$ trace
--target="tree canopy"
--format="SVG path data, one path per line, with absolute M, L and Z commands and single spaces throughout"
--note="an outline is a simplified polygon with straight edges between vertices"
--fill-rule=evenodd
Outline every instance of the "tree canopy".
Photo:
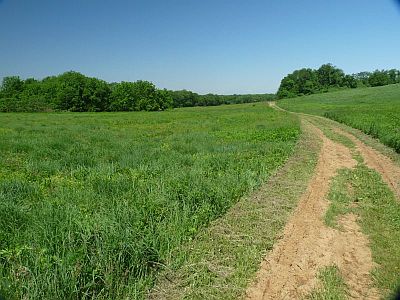
M 0 89 L 0 111 L 24 111 L 28 112 L 41 111 L 67 111 L 82 112 L 87 111 L 91 112 L 104 111 L 159 111 L 174 107 L 202 106 L 228 104 L 254 102 L 270 100 L 274 98 L 274 94 L 238 95 L 217 95 L 213 94 L 201 95 L 187 90 L 171 91 L 164 89 L 158 89 L 153 83 L 141 80 L 133 82 L 108 83 L 97 78 L 89 77 L 77 72 L 71 71 L 59 75 L 47 77 L 41 80 L 30 78 L 23 80 L 17 76 L 4 77 Z
M 128 82 L 114 83 L 110 84 L 100 79 L 89 77 L 74 71 L 70 71 L 57 76 L 46 77 L 42 80 L 36 80 L 32 78 L 26 79 L 25 81 L 16 76 L 6 77 L 3 80 L 0 91 L 0 111 L 51 111 L 55 110 L 80 112 L 87 111 L 132 111 L 145 110 L 150 111 L 167 109 L 172 106 L 172 99 L 168 92 L 163 90 L 157 89 L 153 83 L 146 81 Z
M 340 69 L 330 64 L 325 64 L 316 70 L 303 68 L 304 69 L 296 70 L 282 79 L 277 95 L 280 98 L 287 98 L 324 92 L 335 89 L 348 88 L 355 88 L 363 86 L 380 86 L 389 84 L 400 83 L 400 71 L 393 69 L 388 71 L 386 70 L 377 70 L 373 72 L 361 72 L 357 74 L 347 75 Z

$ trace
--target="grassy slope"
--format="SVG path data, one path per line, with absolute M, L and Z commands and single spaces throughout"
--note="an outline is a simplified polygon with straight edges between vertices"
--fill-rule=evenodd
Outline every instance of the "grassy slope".
M 356 89 L 334 92 L 301 97 L 290 99 L 286 99 L 279 101 L 279 106 L 287 110 L 325 116 L 358 129 L 377 138 L 386 145 L 400 152 L 400 84 L 381 87 Z
M 151 286 L 158 267 L 170 257 L 170 251 L 189 239 L 212 220 L 222 215 L 243 195 L 255 188 L 286 160 L 293 150 L 300 131 L 298 119 L 294 116 L 272 110 L 264 104 L 182 109 L 159 113 L 1 114 L 0 122 L 0 292 L 9 298 L 52 299 L 122 298 L 127 295 L 134 298 L 141 298 L 145 290 Z

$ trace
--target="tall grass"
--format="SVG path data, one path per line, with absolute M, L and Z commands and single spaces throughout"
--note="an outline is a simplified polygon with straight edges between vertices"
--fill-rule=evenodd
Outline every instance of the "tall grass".
M 141 298 L 152 284 L 158 269 L 178 246 L 192 237 L 212 220 L 220 216 L 242 196 L 250 191 L 268 177 L 291 153 L 299 134 L 299 124 L 296 117 L 270 109 L 264 104 L 253 104 L 203 108 L 194 108 L 152 113 L 114 113 L 2 114 L 0 120 L 0 292 L 5 298 L 50 299 L 106 299 Z

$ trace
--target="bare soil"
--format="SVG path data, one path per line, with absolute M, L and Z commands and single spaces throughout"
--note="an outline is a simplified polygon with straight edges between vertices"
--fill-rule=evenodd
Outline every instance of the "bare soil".
M 343 226 L 339 230 L 326 226 L 323 219 L 330 202 L 326 198 L 331 180 L 340 168 L 353 168 L 356 164 L 348 148 L 329 139 L 315 126 L 303 120 L 319 136 L 323 143 L 314 176 L 294 213 L 285 227 L 282 239 L 277 243 L 262 263 L 255 282 L 247 289 L 247 299 L 299 299 L 308 295 L 318 284 L 317 275 L 319 270 L 328 266 L 337 265 L 349 289 L 350 297 L 354 299 L 379 299 L 379 293 L 372 285 L 370 273 L 374 266 L 367 238 L 361 231 L 357 222 L 355 215 L 349 214 L 342 217 L 339 223 Z

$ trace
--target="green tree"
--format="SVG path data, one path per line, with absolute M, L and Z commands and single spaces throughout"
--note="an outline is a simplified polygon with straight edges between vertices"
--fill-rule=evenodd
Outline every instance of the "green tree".
M 135 104 L 133 110 L 139 111 L 142 110 L 151 111 L 155 111 L 160 109 L 156 93 L 156 88 L 154 84 L 150 82 L 140 80 L 133 83 L 133 92 L 135 100 Z
M 173 106 L 176 107 L 187 107 L 194 106 L 198 105 L 199 101 L 199 95 L 196 93 L 186 90 L 180 90 L 178 91 L 170 91 L 170 94 L 173 100 Z
M 111 91 L 110 85 L 103 81 L 96 78 L 86 78 L 84 88 L 82 95 L 83 100 L 84 104 L 84 110 L 93 112 L 98 111 L 105 111 L 109 106 Z
M 16 97 L 23 89 L 24 84 L 23 80 L 21 80 L 19 76 L 7 76 L 9 77 L 4 77 L 2 81 L 1 88 L 2 95 L 5 97 Z
M 392 84 L 399 83 L 400 81 L 400 71 L 395 69 L 390 69 L 392 70 L 387 71 L 389 78 L 390 84 Z
M 149 111 L 154 111 L 163 110 L 171 107 L 173 100 L 169 91 L 157 89 L 153 83 L 146 81 L 138 81 L 134 82 L 124 82 L 113 84 L 110 99 L 109 111 L 138 111 L 142 110 Z
M 308 68 L 304 68 L 294 72 L 293 74 L 299 95 L 305 95 L 314 93 L 318 91 L 319 89 L 318 79 L 317 74 L 314 70 Z
M 85 105 L 83 97 L 83 94 L 85 86 L 86 77 L 78 72 L 70 71 L 62 74 L 56 79 L 57 89 L 57 107 L 63 110 L 78 111 L 85 111 Z
M 161 110 L 169 109 L 173 107 L 173 100 L 171 95 L 168 90 L 164 89 L 162 90 L 157 90 L 156 93 L 156 97 L 158 104 L 158 109 Z
M 296 97 L 298 94 L 299 93 L 294 79 L 291 75 L 289 75 L 282 79 L 280 86 L 278 90 L 277 95 L 280 98 L 289 98 Z
M 349 75 L 345 75 L 343 79 L 343 85 L 349 88 L 357 88 L 358 84 L 357 85 L 357 80 L 353 77 L 355 76 Z
M 127 111 L 132 110 L 135 105 L 135 98 L 133 84 L 132 82 L 122 82 L 113 85 L 110 98 L 110 103 L 109 110 L 114 111 Z
M 369 78 L 372 73 L 370 72 L 364 71 L 362 72 L 358 72 L 360 73 L 353 74 L 353 76 L 356 80 L 358 84 L 358 86 L 370 86 L 369 83 Z
M 381 72 L 380 70 L 376 70 L 369 76 L 368 81 L 371 86 L 381 86 L 386 85 L 390 83 L 390 78 L 389 73 L 383 70 Z
M 326 89 L 330 88 L 331 87 L 339 87 L 343 86 L 344 79 L 345 75 L 343 71 L 340 69 L 336 67 L 331 64 L 323 64 L 316 72 L 318 77 L 318 81 L 320 85 Z

